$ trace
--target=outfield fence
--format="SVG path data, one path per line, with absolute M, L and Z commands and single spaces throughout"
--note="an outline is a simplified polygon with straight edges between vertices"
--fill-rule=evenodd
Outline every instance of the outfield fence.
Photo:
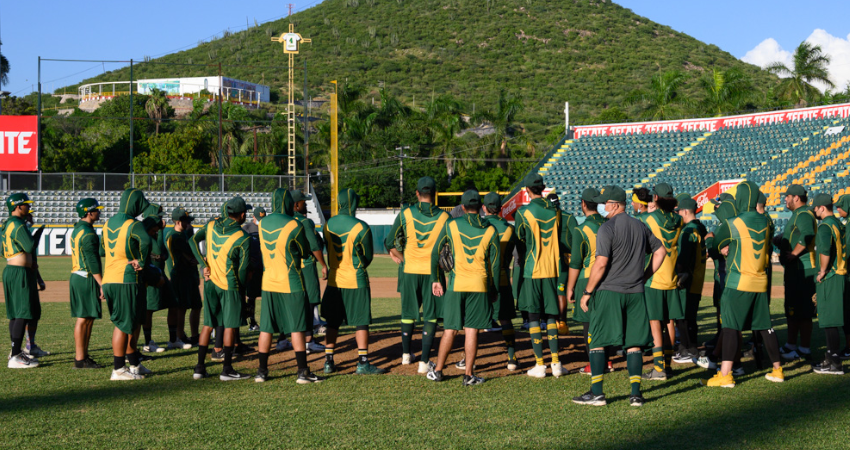
M 86 173 L 0 172 L 0 191 L 118 191 L 130 188 L 166 192 L 269 192 L 280 187 L 300 189 L 309 192 L 310 176 L 264 175 L 191 174 Z

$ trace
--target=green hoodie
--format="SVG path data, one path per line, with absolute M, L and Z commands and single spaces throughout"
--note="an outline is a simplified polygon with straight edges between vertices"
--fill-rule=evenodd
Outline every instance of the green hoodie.
M 397 216 L 386 238 L 384 244 L 388 250 L 394 248 L 396 239 L 400 236 L 405 236 L 405 246 L 402 251 L 405 257 L 404 273 L 427 275 L 431 274 L 431 258 L 440 251 L 436 244 L 438 236 L 443 229 L 447 221 L 451 219 L 450 215 L 435 205 L 425 202 L 420 202 L 403 209 Z
M 726 258 L 720 252 L 717 246 L 719 242 L 715 236 L 706 238 L 706 245 L 709 257 L 713 259 L 715 267 L 714 274 L 715 283 L 719 283 L 721 287 L 725 286 L 726 274 Z M 716 207 L 714 213 L 718 220 L 722 224 L 726 220 L 737 216 L 738 212 L 733 201 L 728 200 L 724 200 L 721 204 Z M 719 225 L 714 231 L 715 233 L 719 229 Z
M 358 202 L 358 196 L 352 189 L 346 189 L 339 193 L 338 199 L 339 211 L 338 215 L 329 219 L 323 228 L 323 233 L 325 240 L 328 244 L 328 286 L 348 289 L 369 288 L 367 268 L 373 260 L 373 239 L 371 230 L 368 224 L 354 217 Z
M 151 248 L 151 240 L 144 228 L 143 223 L 135 219 L 150 205 L 140 189 L 128 189 L 123 192 L 120 200 L 118 212 L 105 222 L 101 243 L 105 254 L 105 262 L 103 278 L 103 284 L 137 284 L 142 280 L 143 272 L 137 272 L 128 263 L 136 259 L 144 269 L 149 264 Z
M 658 290 L 670 290 L 677 289 L 678 279 L 676 268 L 679 253 L 678 244 L 682 228 L 682 218 L 677 214 L 657 209 L 642 219 L 650 230 L 662 243 L 666 250 L 666 256 L 660 267 L 647 282 L 645 286 Z
M 756 211 L 756 205 L 759 194 L 758 186 L 754 182 L 746 181 L 738 184 L 735 199 L 735 206 L 739 213 L 736 217 L 723 220 L 717 230 L 715 238 L 718 250 L 729 247 L 729 252 L 726 259 L 727 263 L 727 276 L 725 287 L 739 291 L 759 293 L 767 292 L 768 284 L 768 269 L 772 247 L 769 222 L 767 218 Z
M 151 239 L 151 263 L 155 266 L 164 271 L 168 257 L 168 251 L 167 251 L 164 239 L 165 231 L 164 229 L 159 229 L 155 237 Z M 159 204 L 151 203 L 149 205 L 142 213 L 143 220 L 150 217 L 158 223 L 161 223 L 161 216 L 158 215 L 162 211 L 162 207 Z
M 452 271 L 447 277 L 449 290 L 453 292 L 461 292 L 496 293 L 500 285 L 501 263 L 499 234 L 496 228 L 478 214 L 465 213 L 463 216 L 450 220 L 440 232 L 437 242 L 437 247 L 441 248 L 447 242 L 451 248 L 454 264 Z M 432 257 L 431 266 L 432 270 L 431 281 L 439 280 L 439 253 Z
M 208 267 L 211 273 L 210 280 L 219 288 L 223 290 L 243 290 L 246 285 L 248 268 L 250 256 L 250 238 L 237 221 L 228 217 L 210 220 L 204 227 L 196 231 L 190 241 L 190 245 L 197 261 L 203 268 Z M 207 240 L 206 251 L 206 257 L 200 253 L 199 243 Z
M 274 191 L 272 195 L 272 213 L 263 218 L 260 222 L 258 231 L 263 262 L 262 290 L 266 292 L 286 293 L 303 292 L 304 288 L 302 273 L 302 260 L 311 254 L 305 233 L 306 231 L 300 221 L 292 216 L 294 203 L 290 191 L 280 188 Z

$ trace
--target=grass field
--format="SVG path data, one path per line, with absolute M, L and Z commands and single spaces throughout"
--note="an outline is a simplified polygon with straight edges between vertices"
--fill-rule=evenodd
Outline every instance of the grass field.
M 601 409 L 571 404 L 570 398 L 589 389 L 589 378 L 581 375 L 536 380 L 520 374 L 491 379 L 476 388 L 462 388 L 455 368 L 445 370 L 452 378 L 439 385 L 422 377 L 392 373 L 381 376 L 336 375 L 320 385 L 296 386 L 293 363 L 272 366 L 272 378 L 263 385 L 252 382 L 224 383 L 214 378 L 194 382 L 190 375 L 196 360 L 194 351 L 170 351 L 145 364 L 156 373 L 143 381 L 126 383 L 109 382 L 109 370 L 71 371 L 73 356 L 72 324 L 67 303 L 46 303 L 39 331 L 39 344 L 54 354 L 42 359 L 42 367 L 24 371 L 0 368 L 0 447 L 19 448 L 87 447 L 92 448 L 234 448 L 534 448 L 669 449 L 749 448 L 772 449 L 810 447 L 847 448 L 850 437 L 850 384 L 846 377 L 812 375 L 808 363 L 787 364 L 785 384 L 767 382 L 752 360 L 744 360 L 749 374 L 739 378 L 737 388 L 709 390 L 698 385 L 710 373 L 689 365 L 668 382 L 644 386 L 648 404 L 639 409 L 628 406 L 627 372 L 620 370 L 604 378 L 610 405 Z M 111 363 L 111 323 L 104 319 L 95 323 L 91 355 L 105 366 Z M 373 303 L 376 330 L 396 330 L 399 311 L 399 300 L 377 299 Z M 785 342 L 781 301 L 774 301 L 772 312 L 781 342 Z M 705 298 L 700 318 L 706 326 L 703 341 L 713 330 L 709 298 Z M 154 340 L 165 342 L 165 313 L 155 315 Z M 815 357 L 822 356 L 823 334 L 815 329 Z M 236 369 L 255 367 L 255 356 L 236 363 Z M 321 368 L 321 356 L 310 356 L 313 370 Z M 210 363 L 210 374 L 218 375 L 220 365 Z M 528 346 L 527 335 L 520 334 L 520 346 Z M 247 335 L 246 343 L 255 343 L 256 335 Z

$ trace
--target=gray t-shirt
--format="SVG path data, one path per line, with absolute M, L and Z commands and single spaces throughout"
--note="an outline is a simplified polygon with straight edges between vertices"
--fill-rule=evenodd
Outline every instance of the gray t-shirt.
M 596 251 L 596 256 L 609 258 L 608 270 L 596 290 L 604 290 L 627 294 L 644 292 L 645 255 L 652 253 L 662 246 L 661 241 L 657 239 L 643 222 L 624 213 L 615 216 L 600 226 L 597 234 Z

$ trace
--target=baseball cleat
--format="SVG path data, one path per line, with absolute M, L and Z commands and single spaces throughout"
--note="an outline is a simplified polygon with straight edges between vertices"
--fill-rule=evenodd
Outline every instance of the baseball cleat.
M 7 367 L 11 369 L 26 369 L 38 367 L 39 363 L 37 359 L 30 357 L 23 352 L 22 352 L 17 355 L 12 357 L 9 359 Z
M 552 374 L 555 378 L 559 378 L 560 376 L 568 374 L 568 370 L 564 368 L 560 362 L 556 363 L 551 364 L 551 370 Z
M 240 373 L 232 369 L 228 370 L 222 371 L 219 377 L 221 381 L 234 381 L 243 380 L 251 378 L 250 375 Z
M 842 366 L 834 364 L 827 360 L 826 360 L 821 363 L 812 366 L 813 372 L 818 374 L 837 375 L 844 375 L 844 371 Z
M 529 370 L 527 373 L 528 376 L 536 378 L 545 378 L 546 376 L 546 370 L 547 366 L 544 364 L 542 365 L 535 365 L 535 367 Z
M 418 373 L 421 374 L 426 374 L 430 371 L 434 369 L 436 366 L 436 364 L 430 361 L 424 362 L 426 361 L 420 361 L 418 365 Z
M 432 370 L 427 373 L 426 377 L 427 379 L 432 381 L 439 382 L 443 381 L 443 376 L 442 371 L 440 371 Z
M 473 386 L 478 385 L 484 383 L 485 379 L 474 375 L 469 376 L 464 374 L 463 378 L 462 383 L 463 386 Z
M 645 402 L 644 396 L 640 395 L 633 395 L 629 397 L 629 402 L 630 406 L 637 407 L 643 406 Z
M 199 380 L 205 378 L 209 376 L 204 366 L 196 366 L 194 370 L 193 377 L 194 380 Z
M 304 384 L 319 383 L 325 381 L 325 377 L 320 377 L 314 374 L 308 370 L 299 370 L 297 373 L 296 384 Z
M 152 374 L 152 371 L 148 369 L 140 363 L 138 366 L 129 366 L 130 371 L 135 374 L 144 376 L 147 375 Z
M 588 391 L 588 392 L 580 396 L 572 398 L 572 401 L 577 404 L 583 405 L 598 406 L 605 406 L 607 402 L 604 394 L 596 395 L 591 392 L 593 391 Z
M 402 356 L 402 365 L 408 365 L 412 364 L 415 360 L 416 359 L 413 353 L 404 353 Z
M 113 370 L 111 374 L 110 381 L 122 381 L 137 380 L 144 379 L 144 376 L 134 374 L 130 371 L 128 367 L 125 366 L 117 370 Z
M 258 369 L 257 373 L 254 378 L 254 381 L 258 383 L 265 382 L 268 376 L 268 370 L 266 370 Z
M 359 363 L 358 361 L 356 368 L 355 373 L 361 375 L 367 375 L 384 374 L 385 370 L 378 367 L 369 363 Z
M 164 347 L 160 347 L 154 342 L 156 341 L 151 340 L 148 344 L 143 347 L 143 351 L 145 352 L 156 353 L 160 353 L 165 352 L 166 349 Z

